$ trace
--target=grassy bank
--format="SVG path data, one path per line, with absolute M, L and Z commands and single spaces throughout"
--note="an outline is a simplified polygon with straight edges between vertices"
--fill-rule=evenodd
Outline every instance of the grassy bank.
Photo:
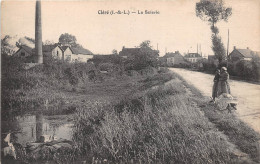
M 85 160 L 91 162 L 92 160 L 97 161 L 107 161 L 110 163 L 124 162 L 122 163 L 250 163 L 251 161 L 232 144 L 226 136 L 218 130 L 218 128 L 208 120 L 200 110 L 194 106 L 194 101 L 190 101 L 192 97 L 180 80 L 176 76 L 170 75 L 176 78 L 166 85 L 161 85 L 150 90 L 143 95 L 129 96 L 127 100 L 123 100 L 117 104 L 105 105 L 99 102 L 91 103 L 88 107 L 77 109 L 74 132 L 74 138 L 81 153 L 85 155 Z M 244 155 L 244 159 L 240 158 Z
M 193 97 L 192 95 L 191 101 L 197 102 L 196 103 L 204 113 L 205 116 L 216 126 L 219 131 L 221 131 L 228 137 L 229 141 L 237 146 L 239 150 L 249 155 L 252 160 L 256 162 L 260 162 L 260 149 L 259 147 L 260 135 L 245 123 L 239 119 L 236 115 L 232 113 L 228 113 L 228 111 L 220 111 L 218 107 L 216 105 L 208 103 L 198 90 L 193 86 L 187 83 L 183 78 L 176 74 L 174 75 L 176 76 L 183 81 L 183 84 L 191 90 Z
M 101 73 L 99 69 L 91 63 L 63 63 L 58 61 L 54 61 L 42 65 L 38 65 L 28 70 L 23 69 L 23 64 L 10 57 L 3 62 L 2 83 L 2 115 L 4 119 L 8 119 L 11 116 L 41 111 L 46 115 L 65 114 L 74 113 L 76 109 L 88 105 L 87 101 L 116 102 L 123 97 L 126 97 L 137 92 L 143 91 L 155 85 L 161 84 L 171 79 L 171 75 L 165 77 L 164 73 L 168 73 L 164 70 L 158 70 L 154 68 L 149 68 L 139 71 L 132 72 L 121 70 L 115 70 L 105 73 Z

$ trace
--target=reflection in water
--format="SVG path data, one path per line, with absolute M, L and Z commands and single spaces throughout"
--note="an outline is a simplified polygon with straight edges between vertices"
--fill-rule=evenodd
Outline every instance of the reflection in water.
M 36 142 L 39 142 L 40 140 L 40 138 L 43 134 L 43 117 L 42 113 L 37 113 L 36 116 Z
M 13 141 L 21 144 L 25 146 L 27 142 L 32 142 L 39 141 L 41 135 L 49 135 L 54 136 L 58 138 L 61 138 L 71 140 L 72 138 L 72 128 L 73 124 L 72 121 L 68 121 L 68 118 L 73 116 L 69 115 L 69 116 L 64 115 L 60 116 L 45 116 L 40 113 L 39 113 L 35 115 L 31 115 L 19 116 L 5 121 L 1 120 L 2 126 L 2 138 L 6 136 L 6 134 L 9 130 L 12 132 L 14 140 Z

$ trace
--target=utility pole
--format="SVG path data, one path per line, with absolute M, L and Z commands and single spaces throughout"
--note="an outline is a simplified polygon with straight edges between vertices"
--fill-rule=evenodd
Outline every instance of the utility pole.
M 228 36 L 227 49 L 227 68 L 228 66 L 228 60 L 229 48 L 229 28 L 228 30 Z
M 200 52 L 202 56 L 201 44 L 200 45 Z

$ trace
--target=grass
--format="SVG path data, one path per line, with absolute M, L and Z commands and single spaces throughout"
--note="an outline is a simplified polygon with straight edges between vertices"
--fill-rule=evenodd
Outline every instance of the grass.
M 93 159 L 97 161 L 102 161 L 106 160 L 110 163 L 245 163 L 251 161 L 242 161 L 238 155 L 234 152 L 235 146 L 229 142 L 228 138 L 222 133 L 218 131 L 217 127 L 209 121 L 199 109 L 194 107 L 194 104 L 189 101 L 190 97 L 180 79 L 173 79 L 170 84 L 160 86 L 148 91 L 142 96 L 130 97 L 128 101 L 124 100 L 117 105 L 107 104 L 103 104 L 99 102 L 90 103 L 88 107 L 77 109 L 74 132 L 74 138 L 78 147 L 82 152 L 82 154 L 88 154 L 87 161 Z
M 156 73 L 139 76 L 115 75 L 105 75 L 100 74 L 98 75 L 103 81 L 94 81 L 88 78 L 88 75 L 81 72 L 80 70 L 80 75 L 76 73 L 71 73 L 72 71 L 68 74 L 73 78 L 68 78 L 65 71 L 73 69 L 74 65 L 64 68 L 65 73 L 58 69 L 49 75 L 49 71 L 47 68 L 47 74 L 40 68 L 36 67 L 28 71 L 20 70 L 16 76 L 4 76 L 3 81 L 2 104 L 2 113 L 7 119 L 11 115 L 19 115 L 23 113 L 28 113 L 37 111 L 41 111 L 46 115 L 65 114 L 74 113 L 77 108 L 85 106 L 88 101 L 116 102 L 123 97 L 126 97 L 140 91 L 141 88 L 144 91 L 153 85 L 161 84 L 171 79 L 170 74 L 163 70 L 160 71 L 160 73 Z M 72 84 L 70 79 L 76 79 L 77 84 Z M 153 84 L 149 84 L 150 80 Z
M 110 163 L 252 163 L 251 159 L 257 162 L 259 156 L 257 153 L 257 142 L 260 136 L 233 115 L 219 112 L 217 108 L 206 103 L 204 99 L 198 90 L 185 82 L 182 78 L 175 74 L 170 73 L 163 69 L 160 70 L 156 73 L 144 75 L 128 76 L 125 74 L 118 76 L 103 75 L 99 74 L 99 80 L 93 81 L 89 79 L 83 67 L 79 66 L 80 70 L 80 74 L 75 73 L 74 67 L 64 68 L 69 74 L 62 73 L 61 69 L 57 69 L 57 73 L 51 71 L 51 75 L 42 72 L 40 68 L 26 72 L 19 72 L 19 76 L 9 77 L 15 81 L 8 84 L 9 79 L 3 79 L 4 84 L 9 87 L 2 89 L 5 96 L 2 100 L 2 116 L 6 116 L 11 115 L 41 110 L 45 114 L 49 115 L 75 113 L 75 119 L 73 139 L 76 144 L 75 150 L 64 152 L 54 158 L 47 153 L 45 155 L 59 163 L 77 160 L 79 155 L 89 163 L 94 162 L 106 161 Z M 240 156 L 244 156 L 242 160 Z

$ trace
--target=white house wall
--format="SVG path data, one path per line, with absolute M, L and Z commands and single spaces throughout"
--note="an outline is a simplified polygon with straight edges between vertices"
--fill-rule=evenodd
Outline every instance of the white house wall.
M 52 51 L 52 56 L 57 59 L 64 59 L 62 58 L 63 54 L 62 50 L 58 47 L 55 47 Z
M 68 48 L 63 52 L 64 54 L 64 60 L 70 62 L 72 61 L 72 56 L 75 55 L 71 53 L 73 52 L 69 49 L 71 48 Z

